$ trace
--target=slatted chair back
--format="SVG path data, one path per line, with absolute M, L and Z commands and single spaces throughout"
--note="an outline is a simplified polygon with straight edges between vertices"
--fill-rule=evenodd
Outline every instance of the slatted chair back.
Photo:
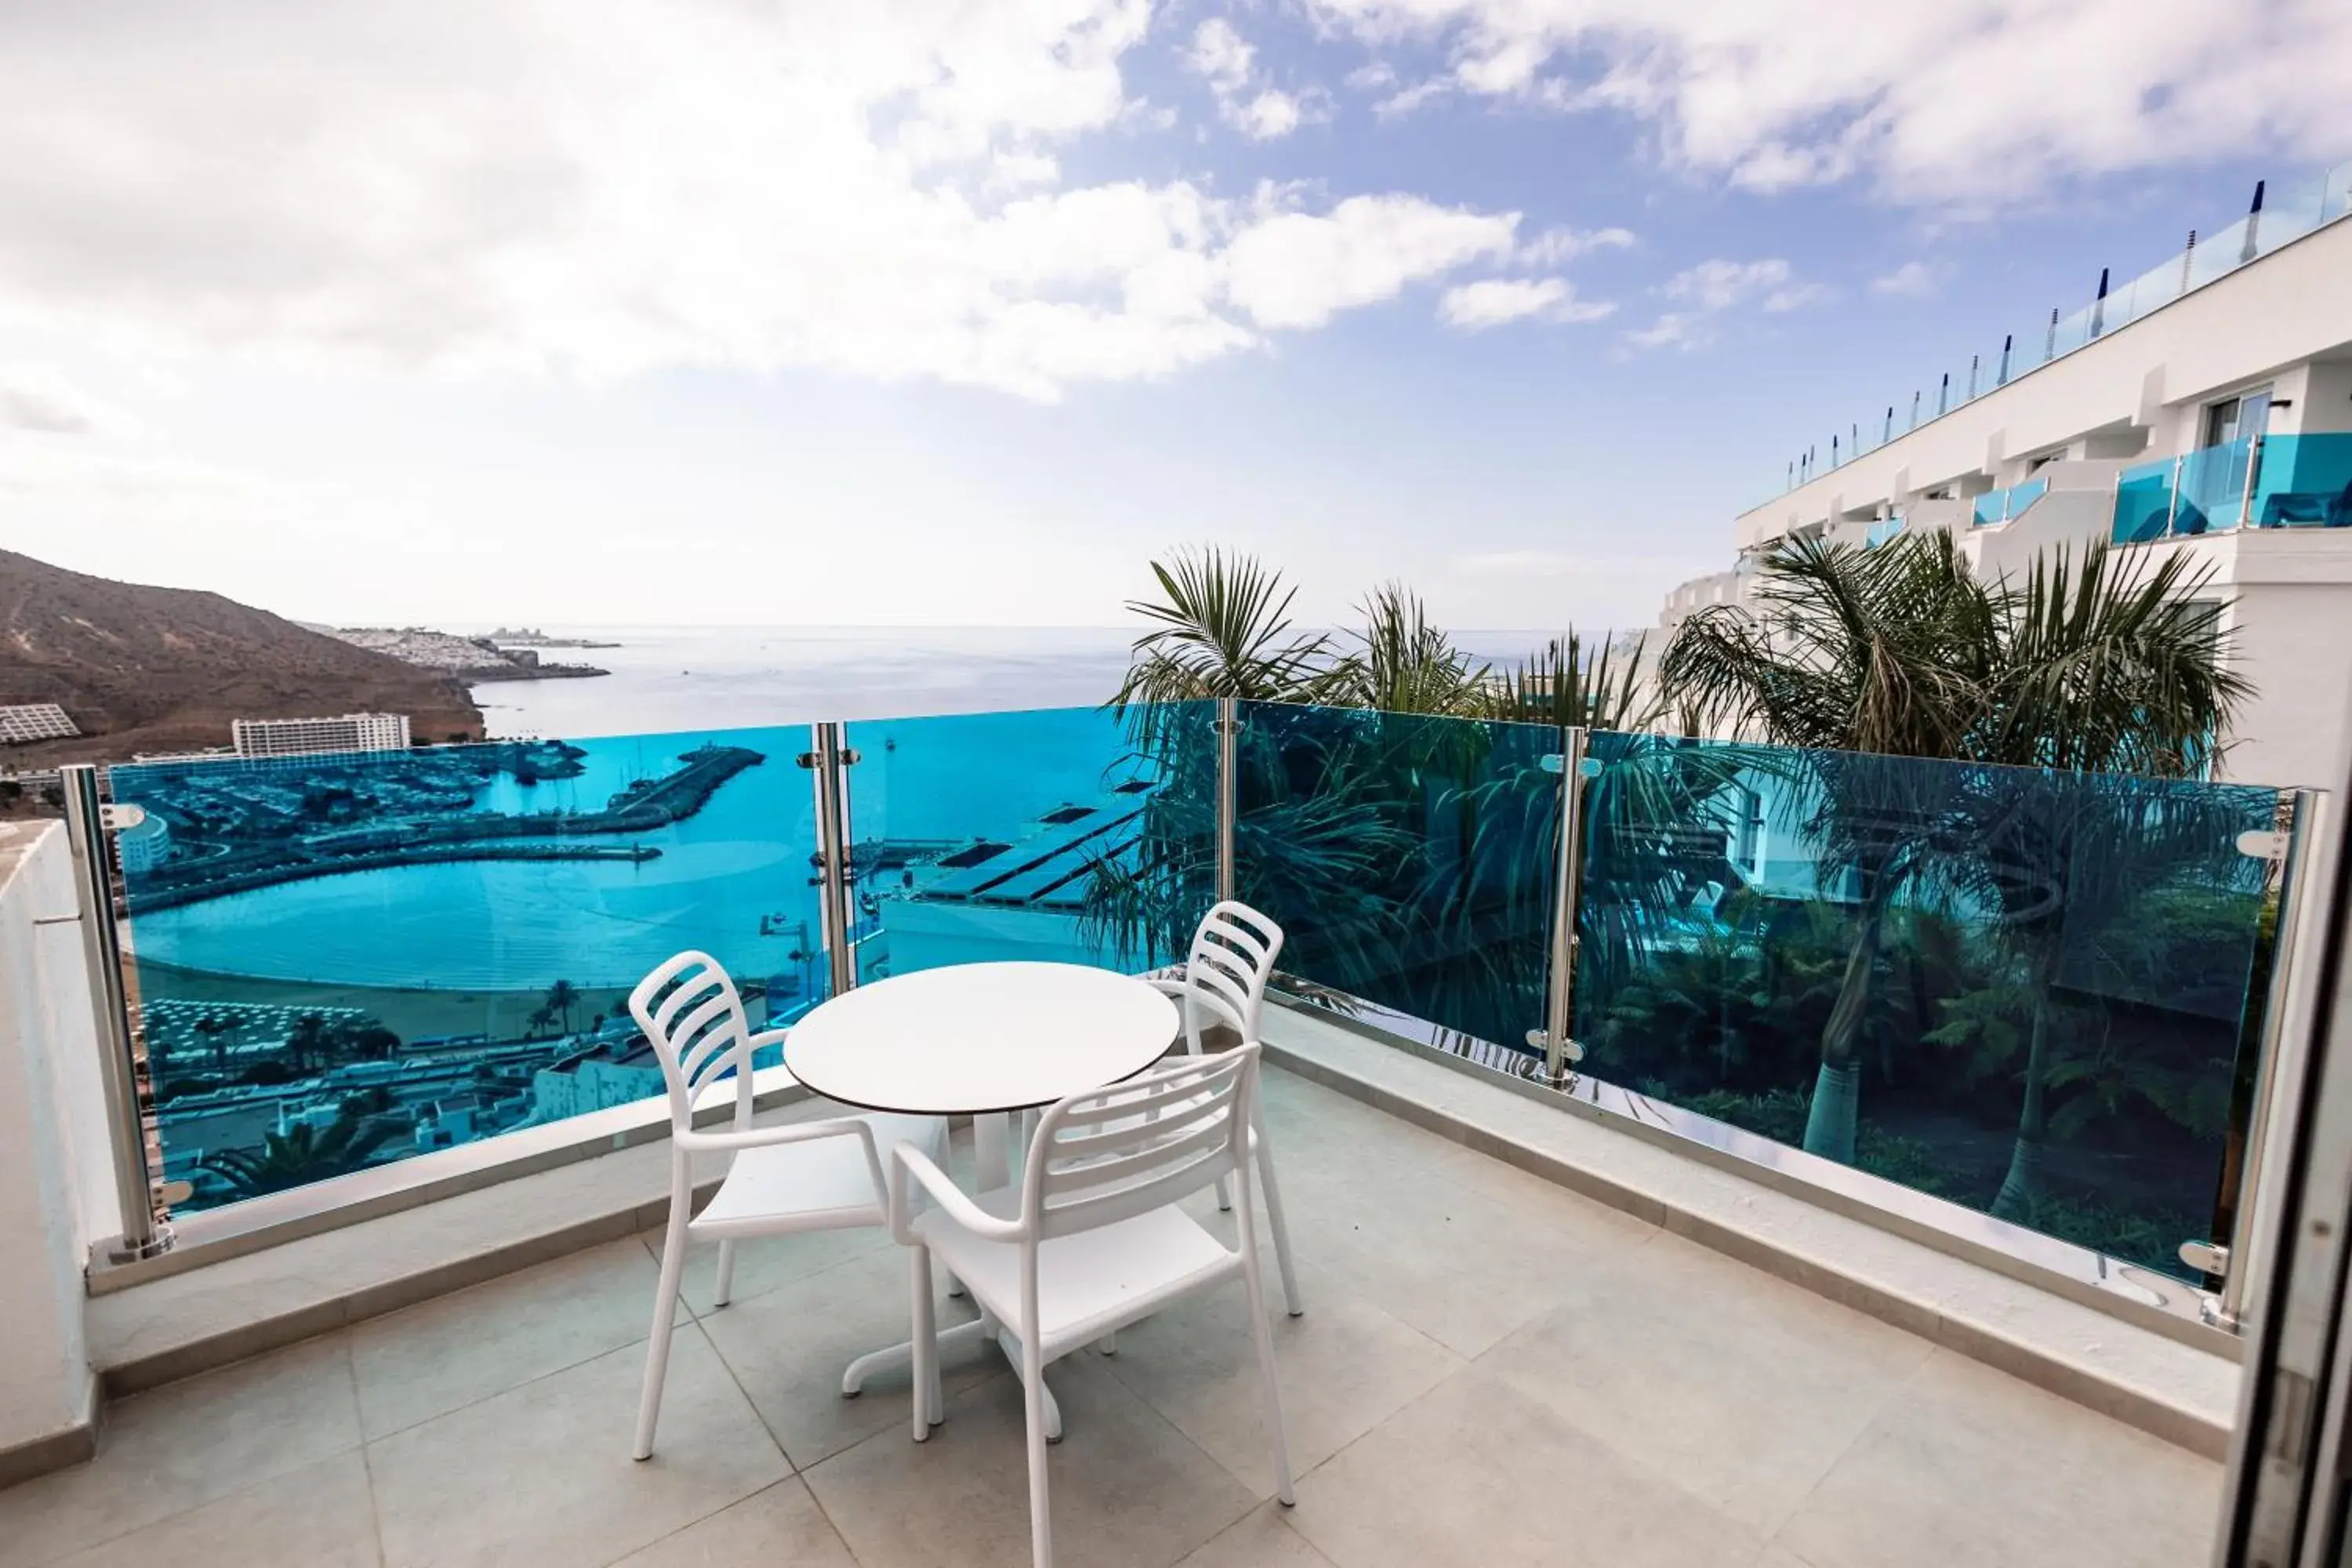
M 631 1013 L 652 1047 L 663 1071 L 674 1130 L 690 1130 L 695 1110 L 705 1092 L 732 1073 L 736 1089 L 735 1123 L 739 1129 L 750 1126 L 753 1110 L 751 1033 L 740 993 L 722 964 L 708 953 L 691 950 L 677 953 L 650 973 L 633 991 L 628 1001 Z
M 1214 1056 L 1183 1058 L 1121 1084 L 1066 1099 L 1044 1113 L 1024 1175 L 1023 1223 L 1034 1252 L 1034 1242 L 1094 1229 L 1168 1205 L 1236 1172 L 1255 1083 L 1259 1048 L 1252 1043 Z
M 1244 1043 L 1257 1043 L 1265 994 L 1285 940 L 1282 928 L 1268 917 L 1238 900 L 1222 900 L 1212 907 L 1198 928 L 1186 962 L 1183 1016 L 1189 1050 L 1197 1057 L 1203 1049 L 1200 1032 L 1212 1020 L 1232 1026 Z

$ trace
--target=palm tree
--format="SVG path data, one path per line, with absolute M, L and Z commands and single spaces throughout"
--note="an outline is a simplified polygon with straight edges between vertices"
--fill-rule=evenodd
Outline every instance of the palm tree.
M 210 1051 L 213 1069 L 215 1076 L 225 1075 L 226 1070 L 226 1037 L 236 1026 L 232 1021 L 218 1014 L 206 1014 L 196 1022 L 194 1028 L 203 1037 Z
M 373 1153 L 398 1128 L 389 1121 L 362 1116 L 348 1102 L 322 1134 L 304 1121 L 283 1132 L 267 1133 L 260 1152 L 235 1147 L 219 1151 L 205 1159 L 204 1165 L 224 1176 L 239 1197 L 257 1196 L 361 1170 Z
M 1766 558 L 1753 608 L 1727 605 L 1701 610 L 1678 627 L 1660 664 L 1662 696 L 1705 723 L 1807 753 L 1813 805 L 1804 824 L 1829 876 L 1850 879 L 1857 903 L 1856 933 L 1837 1003 L 1826 1025 L 1803 1146 L 1850 1163 L 1859 1104 L 1857 1053 L 1890 909 L 1930 880 L 1949 893 L 1969 886 L 2004 896 L 1986 866 L 1965 856 L 1988 845 L 1982 772 L 1902 765 L 1888 755 L 2073 769 L 2133 768 L 2178 777 L 2211 755 L 2247 683 L 2226 668 L 2221 605 L 2197 598 L 2206 580 L 2176 558 L 2142 575 L 2116 569 L 2104 545 L 2036 560 L 2021 587 L 1977 580 L 1947 532 L 1900 536 L 1874 550 L 1800 541 Z M 2047 1053 L 2029 1064 L 2021 1142 L 2044 1137 L 2042 1079 Z
M 305 1077 L 314 1070 L 328 1041 L 328 1029 L 323 1015 L 315 1012 L 300 1015 L 286 1041 L 291 1070 L 297 1078 Z
M 1332 652 L 1328 637 L 1295 632 L 1288 614 L 1297 590 L 1284 587 L 1279 572 L 1266 568 L 1253 556 L 1211 549 L 1180 552 L 1168 562 L 1150 563 L 1163 598 L 1129 602 L 1128 608 L 1155 626 L 1134 642 L 1130 666 L 1110 704 L 1117 709 L 1230 697 L 1244 700 L 1295 701 L 1318 688 Z
M 566 1032 L 571 1030 L 571 1012 L 582 1000 L 577 989 L 569 980 L 558 979 L 547 991 L 545 1000 L 546 1009 L 553 1016 L 560 1017 Z

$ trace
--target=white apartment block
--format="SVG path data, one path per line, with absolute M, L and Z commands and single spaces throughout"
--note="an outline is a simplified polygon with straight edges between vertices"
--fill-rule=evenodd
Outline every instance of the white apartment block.
M 1926 391 L 1915 427 L 1908 401 L 1844 428 L 1791 468 L 1788 489 L 1736 519 L 1734 568 L 1685 584 L 1669 595 L 1662 623 L 1669 630 L 1701 605 L 1743 602 L 1761 558 L 1783 541 L 1809 537 L 1871 545 L 1905 530 L 1947 530 L 1983 576 L 2019 574 L 2041 550 L 2112 540 L 2128 561 L 2184 554 L 2210 574 L 2207 591 L 2228 601 L 2234 658 L 2259 690 L 2239 717 L 2221 775 L 2269 785 L 2334 784 L 2343 777 L 2347 700 L 2352 700 L 2352 163 L 2174 257 L 2074 316 L 1992 345 L 1942 391 Z
M 0 705 L 0 744 L 24 743 L 50 739 L 75 738 L 81 732 L 59 705 L 53 703 Z
M 278 720 L 236 720 L 232 726 L 236 753 L 247 759 L 399 750 L 410 747 L 410 719 L 404 714 L 359 713 L 337 717 Z

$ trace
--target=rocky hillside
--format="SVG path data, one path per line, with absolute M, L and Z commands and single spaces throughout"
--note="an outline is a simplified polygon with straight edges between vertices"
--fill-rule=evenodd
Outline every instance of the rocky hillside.
M 419 742 L 480 737 L 483 720 L 460 680 L 315 632 L 212 593 L 130 584 L 66 571 L 17 553 L 0 550 L 0 703 L 58 701 L 85 732 L 85 739 L 7 747 L 0 757 L 7 764 L 128 758 L 131 753 L 227 745 L 233 719 L 321 716 L 369 710 L 408 713 Z

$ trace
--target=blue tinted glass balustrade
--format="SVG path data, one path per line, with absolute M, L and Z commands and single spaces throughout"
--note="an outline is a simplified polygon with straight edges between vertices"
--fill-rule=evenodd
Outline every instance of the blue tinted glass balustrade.
M 2167 536 L 2174 506 L 2174 485 L 2178 466 L 2176 458 L 2163 458 L 2124 469 L 2118 477 L 2110 540 L 2116 544 L 2148 542 Z
M 2177 1271 L 2172 1247 L 2207 1234 L 2255 1009 L 2264 867 L 2236 851 L 2240 833 L 2272 826 L 2272 791 L 1601 733 L 1580 786 L 1586 829 L 1572 994 L 1585 1073 L 2116 1256 Z M 789 1023 L 824 994 L 808 731 L 795 728 L 114 769 L 113 794 L 149 816 L 121 839 L 135 993 L 154 1076 L 166 1174 L 193 1182 L 196 1209 L 654 1096 L 662 1080 L 623 1007 L 635 980 L 680 948 L 712 952 L 742 981 L 755 1026 Z M 1559 863 L 1561 731 L 1550 726 L 1244 702 L 1235 738 L 1234 890 L 1286 927 L 1283 969 L 1334 1006 L 1389 1008 L 1500 1048 L 1478 1058 L 1521 1072 L 1544 1009 Z M 1216 889 L 1219 757 L 1213 703 L 856 721 L 846 726 L 851 880 L 860 980 L 961 962 L 1027 957 L 1139 969 L 1179 958 Z M 2351 438 L 2305 438 L 2263 458 L 2255 489 L 2280 526 L 2322 525 L 2352 474 Z M 2125 476 L 2137 507 L 2169 511 L 2168 464 Z
M 1554 727 L 1359 710 L 1248 703 L 1241 706 L 1235 838 L 1236 895 L 1276 919 L 1287 934 L 1281 969 L 1316 985 L 1378 1004 L 1514 1050 L 1544 1021 L 1546 960 L 1558 842 L 1560 731 Z
M 2242 1044 L 2256 1032 L 2266 865 L 2240 853 L 2240 834 L 2272 827 L 2277 795 L 2268 789 L 1622 735 L 1596 735 L 1574 997 L 1584 1069 L 1599 1079 L 2115 1256 L 2179 1274 L 2175 1246 L 2212 1229 Z
M 2049 482 L 2046 477 L 2039 477 L 2002 489 L 1990 491 L 1975 499 L 1971 510 L 1971 526 L 1978 527 L 1995 525 L 2008 521 L 2022 513 L 2048 491 Z
M 2257 458 L 2249 520 L 2254 527 L 2352 527 L 2352 432 L 2264 436 Z
M 847 743 L 859 758 L 847 773 L 860 976 L 867 979 L 961 963 L 1017 959 L 1092 963 L 1134 971 L 1181 958 L 1194 926 L 1214 899 L 1216 747 L 1212 702 L 1139 707 L 1122 716 L 1094 707 L 856 721 L 845 727 Z
M 149 821 L 122 847 L 137 1002 L 154 1075 L 165 1174 L 192 1181 L 198 1208 L 660 1093 L 661 1079 L 626 1014 L 625 994 L 651 967 L 683 948 L 702 948 L 721 959 L 744 986 L 753 1023 L 787 1021 L 818 999 L 826 982 L 810 871 L 814 844 L 811 780 L 793 761 L 809 739 L 802 727 L 580 741 L 509 742 L 333 756 L 114 767 L 113 796 L 145 807 Z

